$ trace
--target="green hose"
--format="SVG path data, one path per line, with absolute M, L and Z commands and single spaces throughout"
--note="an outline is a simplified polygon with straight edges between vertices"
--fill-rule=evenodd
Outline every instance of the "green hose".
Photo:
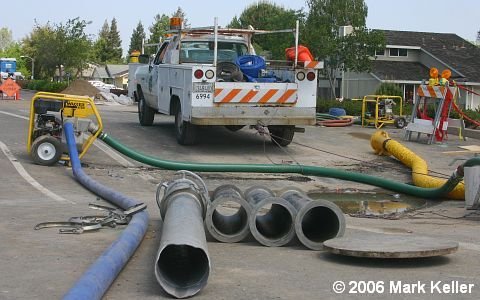
M 423 188 L 382 178 L 369 175 L 330 168 L 314 166 L 298 165 L 249 164 L 200 163 L 171 161 L 157 158 L 134 151 L 109 136 L 105 133 L 100 133 L 99 138 L 112 148 L 132 159 L 145 164 L 163 169 L 174 170 L 185 170 L 201 172 L 236 172 L 259 173 L 294 173 L 312 176 L 328 177 L 357 182 L 384 188 L 389 190 L 422 198 L 440 198 L 448 193 L 461 181 L 463 177 L 454 172 L 447 182 L 443 186 L 436 188 Z M 475 163 L 480 166 L 480 161 Z
M 463 165 L 463 167 L 470 167 L 479 166 L 480 164 L 480 157 L 475 157 L 473 158 L 472 158 L 466 161 Z

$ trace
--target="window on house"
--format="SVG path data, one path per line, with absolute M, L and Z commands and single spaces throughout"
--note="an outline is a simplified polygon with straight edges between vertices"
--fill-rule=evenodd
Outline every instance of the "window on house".
M 376 50 L 375 52 L 375 56 L 384 56 L 385 54 L 385 50 L 383 49 L 381 50 Z
M 389 56 L 394 57 L 404 57 L 408 56 L 408 51 L 407 49 L 397 48 L 390 48 L 389 51 Z

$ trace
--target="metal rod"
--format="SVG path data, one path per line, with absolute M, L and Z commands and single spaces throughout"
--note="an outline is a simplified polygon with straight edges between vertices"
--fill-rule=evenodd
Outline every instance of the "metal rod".
M 300 242 L 308 248 L 314 250 L 319 250 L 323 249 L 323 242 L 330 239 L 343 236 L 346 225 L 345 218 L 340 208 L 332 202 L 323 200 L 312 200 L 303 192 L 295 188 L 288 188 L 279 196 L 284 199 L 294 206 L 297 211 L 295 222 L 295 231 Z
M 205 220 L 205 224 L 208 231 L 215 239 L 222 242 L 231 243 L 238 242 L 244 239 L 249 233 L 248 217 L 251 211 L 251 207 L 248 202 L 244 199 L 243 193 L 236 186 L 227 184 L 218 187 L 213 193 L 210 205 L 208 207 Z M 227 204 L 234 204 L 239 207 L 236 208 L 236 212 L 232 214 L 226 214 L 221 212 L 220 209 Z
M 299 41 L 299 22 L 297 19 L 296 23 L 295 36 L 295 59 L 294 68 L 298 67 L 297 66 L 298 60 L 298 55 L 299 49 L 298 51 Z
M 217 66 L 218 52 L 218 17 L 215 17 L 214 20 L 214 57 L 213 66 L 215 67 Z
M 245 197 L 252 206 L 252 211 L 249 218 L 249 225 L 251 233 L 258 242 L 266 246 L 282 246 L 288 243 L 294 238 L 295 234 L 294 228 L 295 210 L 293 206 L 285 200 L 281 198 L 274 197 L 274 193 L 266 187 L 260 186 L 255 186 L 245 191 Z

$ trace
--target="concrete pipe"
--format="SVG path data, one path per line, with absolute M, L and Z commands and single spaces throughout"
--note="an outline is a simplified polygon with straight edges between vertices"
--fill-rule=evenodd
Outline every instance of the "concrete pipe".
M 208 206 L 205 220 L 205 224 L 208 231 L 215 239 L 221 242 L 232 243 L 238 242 L 244 239 L 249 234 L 248 217 L 250 214 L 251 208 L 244 198 L 243 194 L 239 188 L 233 185 L 227 184 L 218 187 L 213 193 L 210 205 Z M 232 214 L 227 211 L 223 206 L 232 204 L 237 207 L 235 212 Z
M 252 211 L 249 218 L 249 225 L 251 233 L 258 242 L 266 246 L 282 246 L 290 242 L 295 235 L 294 227 L 295 211 L 294 207 L 284 199 L 275 197 L 273 192 L 266 187 L 260 186 L 255 186 L 248 189 L 245 193 L 245 197 L 252 207 Z
M 332 202 L 324 200 L 313 200 L 307 196 L 304 192 L 294 188 L 289 188 L 282 192 L 280 197 L 284 199 L 294 206 L 297 212 L 295 220 L 295 231 L 300 242 L 308 248 L 314 250 L 321 250 L 323 247 L 323 242 L 330 239 L 343 236 L 345 231 L 346 223 L 344 215 L 340 208 Z
M 198 293 L 207 283 L 210 271 L 210 262 L 203 223 L 206 210 L 207 192 L 202 180 L 195 174 L 182 170 L 183 178 L 177 179 L 159 186 L 159 190 L 165 189 L 163 197 L 160 201 L 159 194 L 157 190 L 157 201 L 163 221 L 162 234 L 158 251 L 155 262 L 155 274 L 158 282 L 167 293 L 177 298 L 183 298 L 190 297 Z M 194 180 L 185 177 L 190 174 Z

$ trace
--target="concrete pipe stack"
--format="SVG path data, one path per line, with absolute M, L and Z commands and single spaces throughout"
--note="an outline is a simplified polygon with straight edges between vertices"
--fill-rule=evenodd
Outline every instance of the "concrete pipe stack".
M 267 246 L 282 246 L 288 244 L 296 235 L 301 243 L 311 250 L 321 250 L 325 241 L 337 237 L 343 236 L 345 229 L 345 218 L 339 207 L 332 202 L 321 200 L 312 200 L 302 191 L 295 188 L 288 188 L 282 191 L 279 198 L 266 186 L 254 186 L 248 189 L 244 193 L 237 187 L 233 185 L 222 185 L 214 191 L 208 207 L 205 222 L 206 227 L 212 237 L 221 242 L 233 243 L 241 241 L 251 232 L 254 238 L 261 244 Z M 222 212 L 222 207 L 229 203 L 236 207 L 234 214 Z M 232 207 L 228 208 L 232 212 Z

